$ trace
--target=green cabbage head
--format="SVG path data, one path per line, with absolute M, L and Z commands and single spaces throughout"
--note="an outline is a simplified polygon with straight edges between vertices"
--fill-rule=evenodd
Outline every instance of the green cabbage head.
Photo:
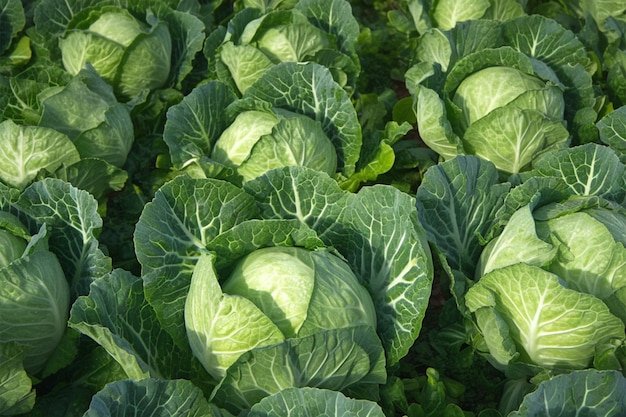
M 222 378 L 227 370 L 242 354 L 255 348 L 277 344 L 291 338 L 298 338 L 329 330 L 360 326 L 376 327 L 376 315 L 372 299 L 345 261 L 326 250 L 313 251 L 297 247 L 269 247 L 255 250 L 238 261 L 231 274 L 220 287 L 214 270 L 209 258 L 201 258 L 194 272 L 185 306 L 185 320 L 188 338 L 193 352 L 210 374 L 217 378 Z
M 420 36 L 415 51 L 414 64 L 406 73 L 407 86 L 412 95 L 418 131 L 423 142 L 447 161 L 458 155 L 474 155 L 492 162 L 504 177 L 531 170 L 534 162 L 542 155 L 554 150 L 567 148 L 571 142 L 585 143 L 595 141 L 596 100 L 592 80 L 595 69 L 583 45 L 573 33 L 565 29 L 552 19 L 537 15 L 524 15 L 501 21 L 481 19 L 458 22 L 448 29 L 434 28 Z
M 570 135 L 563 124 L 565 105 L 562 89 L 534 74 L 525 72 L 513 67 L 496 65 L 487 67 L 471 74 L 462 80 L 453 95 L 451 106 L 458 118 L 452 117 L 462 138 L 464 148 L 467 152 L 491 161 L 502 171 L 508 173 L 516 173 L 529 169 L 533 160 L 546 150 L 565 143 Z
M 90 63 L 102 77 L 114 87 L 117 96 L 121 99 L 131 99 L 146 91 L 152 90 L 163 86 L 169 77 L 171 65 L 172 41 L 168 26 L 149 13 L 144 23 L 126 10 L 112 7 L 100 9 L 97 14 L 92 11 L 72 20 L 65 35 L 60 41 L 63 65 L 70 74 L 76 75 L 84 68 L 86 63 Z
M 235 169 L 245 182 L 258 177 L 271 169 L 289 166 L 303 166 L 324 172 L 333 177 L 337 169 L 337 150 L 322 128 L 321 123 L 306 116 L 283 110 L 279 113 L 257 110 L 249 110 L 238 114 L 233 123 L 226 128 L 213 147 L 211 158 L 221 164 Z
M 55 255 L 47 249 L 45 224 L 37 235 L 30 236 L 25 226 L 12 213 L 0 212 L 0 344 L 13 342 L 25 349 L 24 368 L 29 374 L 35 374 L 42 370 L 58 344 L 65 331 L 69 314 L 70 294 L 69 286 L 59 262 Z

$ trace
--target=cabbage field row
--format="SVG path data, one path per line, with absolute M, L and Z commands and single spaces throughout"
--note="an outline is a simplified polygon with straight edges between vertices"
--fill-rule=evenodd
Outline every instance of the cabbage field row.
M 373 416 L 439 417 L 626 416 L 626 4 L 621 0 L 35 0 L 0 0 L 0 416 L 92 417 Z

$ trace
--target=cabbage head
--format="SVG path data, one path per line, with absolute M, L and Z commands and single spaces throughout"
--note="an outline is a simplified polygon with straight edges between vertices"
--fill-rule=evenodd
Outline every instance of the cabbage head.
M 68 283 L 57 257 L 48 250 L 45 225 L 41 229 L 37 235 L 30 236 L 27 229 L 16 216 L 6 212 L 0 212 L 0 344 L 13 342 L 24 350 L 24 368 L 30 374 L 35 374 L 42 370 L 64 334 L 69 314 L 70 292 Z
M 234 121 L 221 135 L 216 141 L 211 156 L 213 160 L 235 169 L 245 182 L 253 179 L 272 169 L 287 166 L 304 166 L 333 176 L 337 169 L 337 154 L 332 142 L 326 135 L 320 123 L 306 116 L 286 111 L 278 113 L 256 110 L 249 110 L 238 114 Z
M 242 354 L 255 348 L 278 344 L 288 339 L 304 337 L 328 330 L 362 326 L 376 327 L 376 314 L 372 299 L 345 261 L 326 250 L 313 251 L 298 247 L 268 247 L 255 250 L 238 261 L 231 274 L 220 287 L 211 264 L 201 259 L 193 275 L 185 307 L 185 322 L 189 341 L 194 354 L 210 374 L 217 378 L 222 378 L 227 370 Z
M 534 161 L 550 151 L 565 148 L 571 143 L 591 142 L 597 139 L 597 129 L 593 128 L 597 117 L 594 107 L 596 99 L 591 80 L 596 68 L 589 58 L 583 45 L 572 32 L 567 31 L 553 20 L 537 15 L 518 17 L 501 22 L 482 20 L 460 22 L 448 30 L 435 28 L 420 36 L 414 58 L 415 63 L 406 73 L 407 88 L 411 92 L 418 130 L 422 140 L 445 161 L 459 155 L 474 155 L 492 162 L 504 176 L 532 170 Z
M 611 312 L 626 322 L 626 213 L 622 208 L 617 208 L 603 200 L 591 197 L 572 197 L 564 202 L 549 204 L 533 209 L 531 204 L 519 209 L 513 214 L 500 235 L 486 245 L 481 255 L 476 274 L 478 278 L 491 271 L 519 262 L 539 267 L 557 275 L 563 285 L 580 292 L 591 294 L 600 299 L 608 306 Z
M 66 135 L 73 143 L 82 158 L 98 158 L 118 167 L 122 167 L 126 161 L 134 140 L 134 132 L 129 107 L 118 102 L 110 86 L 91 68 L 85 68 L 76 76 L 72 78 L 66 86 L 49 88 L 40 93 L 43 110 L 39 126 L 51 128 Z
M 120 99 L 129 100 L 145 92 L 156 89 L 164 85 L 168 79 L 170 73 L 172 49 L 172 39 L 167 25 L 148 13 L 145 23 L 123 8 L 104 7 L 96 12 L 88 9 L 69 23 L 65 36 L 60 40 L 63 65 L 69 73 L 76 76 L 89 62 L 100 75 L 114 87 L 116 94 Z

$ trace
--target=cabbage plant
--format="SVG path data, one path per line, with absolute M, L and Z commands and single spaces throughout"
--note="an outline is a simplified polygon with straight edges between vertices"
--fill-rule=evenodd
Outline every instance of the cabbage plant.
M 59 179 L 48 178 L 31 183 L 23 191 L 0 184 L 0 242 L 0 357 L 0 414 L 9 415 L 26 413 L 31 410 L 40 391 L 41 381 L 69 365 L 78 350 L 79 339 L 67 327 L 71 304 L 79 295 L 88 292 L 89 284 L 111 271 L 111 259 L 104 255 L 96 238 L 103 221 L 98 213 L 98 204 L 92 195 Z
M 347 94 L 333 79 L 327 68 L 315 63 L 304 64 L 288 62 L 275 65 L 264 73 L 240 98 L 222 81 L 214 81 L 198 86 L 178 104 L 169 109 L 163 135 L 175 169 L 184 170 L 195 176 L 225 178 L 234 182 L 249 181 L 271 169 L 287 166 L 304 166 L 344 180 L 355 174 L 363 143 L 362 132 L 355 109 Z
M 465 327 L 453 324 L 440 330 L 445 334 L 455 334 L 456 343 L 468 343 L 511 379 L 523 378 L 525 386 L 502 393 L 502 406 L 509 411 L 518 407 L 522 395 L 529 392 L 527 377 L 541 375 L 539 379 L 576 369 L 598 368 L 622 371 L 624 331 L 624 234 L 626 217 L 623 209 L 625 166 L 611 147 L 595 144 L 588 144 L 546 153 L 536 161 L 532 170 L 510 178 L 517 182 L 503 182 L 494 163 L 475 156 L 457 156 L 428 170 L 417 193 L 418 213 L 431 243 L 440 257 L 452 296 L 451 301 L 465 321 Z
M 214 404 L 236 414 L 253 406 L 263 399 L 291 388 L 309 387 L 342 392 L 350 397 L 375 398 L 386 379 L 387 368 L 395 366 L 406 355 L 419 334 L 432 283 L 433 267 L 429 250 L 415 212 L 413 198 L 390 186 L 364 187 L 357 193 L 345 191 L 328 175 L 308 168 L 292 166 L 274 169 L 239 186 L 223 180 L 180 175 L 163 185 L 142 212 L 133 239 L 142 270 L 141 278 L 119 269 L 92 284 L 89 295 L 78 298 L 71 311 L 70 326 L 89 336 L 105 348 L 130 378 L 189 378 L 201 387 Z
M 515 367 L 527 366 L 531 375 L 542 369 L 558 372 L 591 367 L 599 347 L 605 344 L 620 343 L 625 339 L 624 323 L 610 311 L 608 306 L 600 299 L 588 293 L 564 286 L 557 275 L 525 263 L 517 263 L 488 272 L 473 286 L 469 289 L 465 297 L 465 303 L 475 322 L 480 335 L 473 342 L 477 348 L 488 353 L 496 366 L 513 374 Z
M 521 208 L 512 215 L 500 235 L 488 243 L 481 255 L 477 271 L 478 277 L 497 269 L 520 262 L 543 268 L 557 275 L 565 286 L 573 290 L 593 295 L 604 302 L 614 315 L 626 322 L 626 251 L 626 212 L 622 209 L 616 209 L 596 198 L 580 197 L 573 197 L 563 202 L 549 204 L 533 209 L 528 205 Z
M 202 48 L 204 25 L 200 19 L 190 13 L 177 10 L 171 2 L 156 0 L 146 1 L 120 2 L 108 0 L 91 0 L 75 3 L 68 3 L 61 0 L 45 0 L 38 3 L 34 10 L 34 22 L 37 30 L 49 36 L 48 43 L 57 42 L 56 46 L 50 44 L 49 49 L 55 51 L 59 48 L 63 67 L 71 74 L 76 75 L 89 63 L 114 89 L 115 94 L 120 101 L 144 102 L 152 91 L 170 89 L 182 90 L 182 82 L 192 70 L 191 62 Z
M 214 71 L 214 77 L 234 87 L 235 91 L 242 94 L 271 67 L 281 62 L 315 62 L 329 69 L 337 83 L 351 93 L 355 87 L 360 68 L 360 62 L 356 52 L 357 38 L 359 34 L 359 24 L 353 15 L 350 3 L 344 0 L 322 1 L 299 0 L 291 6 L 282 5 L 274 8 L 271 4 L 255 4 L 242 2 L 243 8 L 230 19 L 227 27 L 221 26 L 215 29 L 208 37 L 204 49 L 204 53 Z
M 62 179 L 90 192 L 100 200 L 109 192 L 122 189 L 128 174 L 121 169 L 125 162 L 135 137 L 130 107 L 118 102 L 110 86 L 91 68 L 86 68 L 74 77 L 59 75 L 59 69 L 47 68 L 40 70 L 32 69 L 9 79 L 0 79 L 0 91 L 6 94 L 5 107 L 0 111 L 6 119 L 0 123 L 0 146 L 3 164 L 0 170 L 0 181 L 7 185 L 22 190 L 41 177 L 53 177 Z
M 482 20 L 462 22 L 449 30 L 433 29 L 421 35 L 414 57 L 415 65 L 409 69 L 406 75 L 407 86 L 412 93 L 419 134 L 424 142 L 446 160 L 458 155 L 475 155 L 493 162 L 501 173 L 507 175 L 529 170 L 534 160 L 548 151 L 565 147 L 572 141 L 579 142 L 590 141 L 597 137 L 595 108 L 596 100 L 591 77 L 596 68 L 589 58 L 583 45 L 572 32 L 566 30 L 550 19 L 537 15 L 518 17 L 501 22 Z
M 172 41 L 170 33 L 166 25 L 155 17 L 148 15 L 144 24 L 124 8 L 113 10 L 104 9 L 101 13 L 91 13 L 83 19 L 75 19 L 68 27 L 65 35 L 60 41 L 63 63 L 68 72 L 75 75 L 89 62 L 104 79 L 114 85 L 118 96 L 127 99 L 133 98 L 145 90 L 152 90 L 163 86 L 168 79 L 171 63 Z
M 60 87 L 51 87 L 42 91 L 39 97 L 42 109 L 39 126 L 51 128 L 68 136 L 78 151 L 81 159 L 90 158 L 97 158 L 117 167 L 123 167 L 134 140 L 134 130 L 131 118 L 131 109 L 127 106 L 118 102 L 110 86 L 106 83 L 90 68 L 85 68 L 69 81 L 67 85 Z
M 0 215 L 0 247 L 2 252 L 0 256 L 0 324 L 0 343 L 14 342 L 24 350 L 24 367 L 31 375 L 41 371 L 60 341 L 66 329 L 66 322 L 69 316 L 70 292 L 68 282 L 57 258 L 48 248 L 48 238 L 45 226 L 36 234 L 31 236 L 27 228 L 15 215 L 2 211 Z

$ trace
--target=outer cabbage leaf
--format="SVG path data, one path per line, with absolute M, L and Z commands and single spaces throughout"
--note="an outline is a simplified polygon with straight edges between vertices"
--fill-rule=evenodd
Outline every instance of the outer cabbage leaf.
M 10 46 L 13 40 L 24 27 L 26 23 L 26 19 L 24 9 L 22 3 L 16 0 L 3 0 L 0 4 L 0 22 L 2 22 L 0 29 L 0 55 L 2 55 Z
M 187 380 L 165 380 L 152 378 L 137 380 L 124 380 L 113 382 L 107 385 L 93 397 L 91 404 L 83 417 L 126 417 L 137 412 L 146 413 L 154 417 L 170 417 L 182 415 L 190 417 L 210 417 L 214 415 L 211 408 L 200 389 Z
M 328 37 L 323 31 L 314 26 L 303 16 L 290 10 L 275 12 L 265 15 L 261 18 L 262 22 L 257 26 L 255 21 L 253 25 L 258 29 L 254 36 L 250 40 L 274 62 L 304 62 L 309 61 L 314 54 L 328 46 Z M 291 18 L 283 24 L 272 19 L 272 15 L 281 15 L 289 14 Z M 267 21 L 271 22 L 270 25 L 264 25 Z
M 178 90 L 184 91 L 184 87 L 183 83 L 188 75 L 193 71 L 193 61 L 202 49 L 205 38 L 205 24 L 196 16 L 192 13 L 182 10 L 175 10 L 170 13 L 165 13 L 160 16 L 167 25 L 171 35 L 172 43 L 171 64 L 169 77 L 166 85 L 174 88 Z
M 82 296 L 77 299 L 72 307 L 69 325 L 90 337 L 103 347 L 120 365 L 130 379 L 141 379 L 149 377 L 168 379 L 184 378 L 196 381 L 202 386 L 211 382 L 208 376 L 193 356 L 189 347 L 179 348 L 171 337 L 161 326 L 153 309 L 148 303 L 144 295 L 142 280 L 123 270 L 117 269 L 93 283 L 88 296 Z
M 35 392 L 32 388 L 32 383 L 23 366 L 24 354 L 23 348 L 14 343 L 0 343 L 0 414 L 5 415 L 16 415 L 25 413 L 31 410 L 35 402 Z
M 540 268 L 520 263 L 492 271 L 484 276 L 466 293 L 466 305 L 474 316 L 490 352 L 502 367 L 520 362 L 528 365 L 551 369 L 582 369 L 591 365 L 597 345 L 612 339 L 624 340 L 624 323 L 611 313 L 606 305 L 594 296 L 563 287 L 557 276 Z
M 419 122 L 419 130 L 420 136 L 430 148 L 439 154 L 444 160 L 448 160 L 458 155 L 464 155 L 466 152 L 460 137 L 454 131 L 450 122 L 447 117 L 447 112 L 445 103 L 435 91 L 418 84 L 414 88 L 414 110 Z M 407 78 L 417 76 L 417 71 L 425 68 L 419 68 L 416 65 L 407 72 Z M 425 67 L 428 65 L 422 64 L 421 67 Z
M 327 0 L 320 1 L 318 0 L 299 0 L 293 8 L 301 11 L 306 16 L 318 27 L 325 29 L 337 37 L 339 50 L 356 60 L 355 50 L 360 30 L 358 21 L 353 17 L 351 4 L 347 1 Z
M 54 172 L 54 177 L 72 184 L 75 187 L 87 191 L 92 195 L 100 202 L 112 191 L 121 191 L 125 186 L 128 179 L 128 173 L 124 170 L 108 163 L 102 159 L 92 158 L 85 158 L 69 166 L 62 166 Z
M 622 106 L 617 109 L 600 120 L 596 125 L 599 131 L 600 140 L 614 150 L 620 157 L 623 163 L 626 163 L 626 106 Z
M 593 143 L 588 144 L 547 153 L 537 160 L 528 176 L 555 177 L 561 179 L 567 184 L 569 193 L 573 195 L 586 196 L 599 196 L 619 203 L 623 202 L 626 196 L 626 166 L 610 148 Z
M 369 326 L 355 326 L 346 328 L 324 331 L 305 337 L 287 340 L 280 344 L 261 349 L 254 349 L 244 354 L 228 369 L 225 377 L 216 388 L 210 400 L 236 414 L 251 407 L 267 396 L 276 394 L 287 388 L 314 387 L 337 391 L 348 389 L 358 389 L 367 390 L 369 385 L 377 386 L 384 383 L 386 379 L 384 352 L 375 331 Z
M 187 165 L 192 161 L 201 161 L 203 157 L 210 155 L 214 144 L 222 133 L 231 122 L 228 113 L 224 111 L 236 98 L 233 92 L 224 84 L 217 81 L 213 81 L 196 88 L 190 93 L 178 104 L 169 108 L 167 115 L 167 121 L 164 128 L 163 137 L 169 148 L 171 159 L 175 168 L 180 169 Z
M 567 0 L 559 5 L 558 11 L 567 15 L 578 19 L 582 22 L 590 17 L 594 20 L 596 25 L 603 31 L 608 30 L 607 21 L 614 17 L 619 17 L 626 12 L 626 5 L 619 0 L 599 0 L 595 1 L 577 0 Z
M 511 217 L 498 237 L 490 241 L 482 251 L 475 275 L 477 279 L 496 269 L 522 262 L 531 265 L 541 267 L 546 266 L 556 257 L 559 247 L 541 239 L 537 235 L 535 223 L 530 205 L 526 205 L 515 212 Z
M 18 197 L 9 203 L 12 207 L 30 218 L 35 224 L 31 229 L 45 223 L 49 229 L 49 248 L 58 258 L 69 281 L 73 299 L 76 295 L 87 294 L 91 282 L 111 271 L 111 259 L 105 255 L 99 247 L 97 236 L 102 226 L 102 219 L 99 214 L 97 201 L 87 192 L 79 189 L 59 179 L 45 179 L 34 183 L 30 186 Z
M 51 34 L 62 35 L 72 17 L 77 14 L 80 10 L 93 6 L 98 3 L 98 0 L 80 0 L 70 3 L 61 2 L 56 0 L 47 0 L 41 2 L 35 9 L 34 23 L 41 32 Z
M 52 172 L 64 164 L 70 164 L 76 162 L 80 159 L 79 153 L 74 145 L 66 135 L 50 128 L 31 126 L 19 126 L 10 120 L 6 120 L 0 124 L 0 141 L 2 160 L 0 171 L 0 179 L 6 184 L 15 188 L 24 189 L 35 180 L 40 171 Z
M 495 222 L 495 213 L 499 210 L 510 187 L 509 183 L 500 183 L 498 173 L 494 164 L 474 156 L 460 156 L 432 167 L 426 173 L 416 195 L 416 203 L 418 215 L 425 229 L 427 238 L 444 254 L 450 267 L 463 273 L 468 277 L 473 277 L 476 266 L 483 247 L 482 237 L 486 235 Z
M 609 98 L 612 100 L 615 107 L 623 107 L 626 103 L 626 50 L 619 48 L 616 41 L 613 47 L 610 46 L 604 53 L 604 59 L 603 64 L 607 72 L 606 81 Z M 621 34 L 622 40 L 626 31 L 626 22 L 622 19 L 609 19 L 611 30 Z
M 254 404 L 248 413 L 249 417 L 304 417 L 325 415 L 331 417 L 343 416 L 348 417 L 384 417 L 383 411 L 375 402 L 348 398 L 339 392 L 307 387 L 301 388 L 287 388 L 274 395 L 269 396 Z
M 626 390 L 626 380 L 623 375 L 616 371 L 604 371 L 591 369 L 576 371 L 554 377 L 541 383 L 537 389 L 524 398 L 518 410 L 511 413 L 508 417 L 527 417 L 541 415 L 549 415 L 555 417 L 566 417 L 574 415 L 593 415 L 609 417 L 617 417 L 626 413 L 626 398 L 623 394 Z
M 563 180 L 553 177 L 530 176 L 523 182 L 515 185 L 504 198 L 504 203 L 497 211 L 495 215 L 495 220 L 489 232 L 484 238 L 484 242 L 489 242 L 501 233 L 503 229 L 515 212 L 528 205 L 534 208 L 553 203 L 558 203 L 566 200 L 571 196 L 568 186 Z M 514 183 L 519 177 L 514 176 L 510 178 Z
M 444 30 L 452 29 L 459 22 L 472 19 L 477 19 L 482 17 L 490 5 L 489 0 L 485 0 L 465 2 L 460 2 L 452 0 L 444 0 L 438 2 L 432 14 L 435 24 L 440 28 Z
M 262 74 L 274 65 L 274 64 L 263 52 L 251 45 L 245 44 L 241 45 L 237 45 L 229 41 L 221 45 L 220 54 L 220 59 L 228 68 L 230 75 L 233 79 L 238 90 L 243 93 L 262 76 Z
M 525 3 L 517 0 L 510 0 L 452 1 L 448 0 L 436 2 L 429 0 L 417 0 L 409 3 L 409 11 L 412 16 L 414 25 L 420 35 L 426 34 L 428 29 L 439 28 L 437 29 L 447 30 L 452 28 L 460 22 L 468 20 L 487 19 L 501 21 L 524 15 Z

